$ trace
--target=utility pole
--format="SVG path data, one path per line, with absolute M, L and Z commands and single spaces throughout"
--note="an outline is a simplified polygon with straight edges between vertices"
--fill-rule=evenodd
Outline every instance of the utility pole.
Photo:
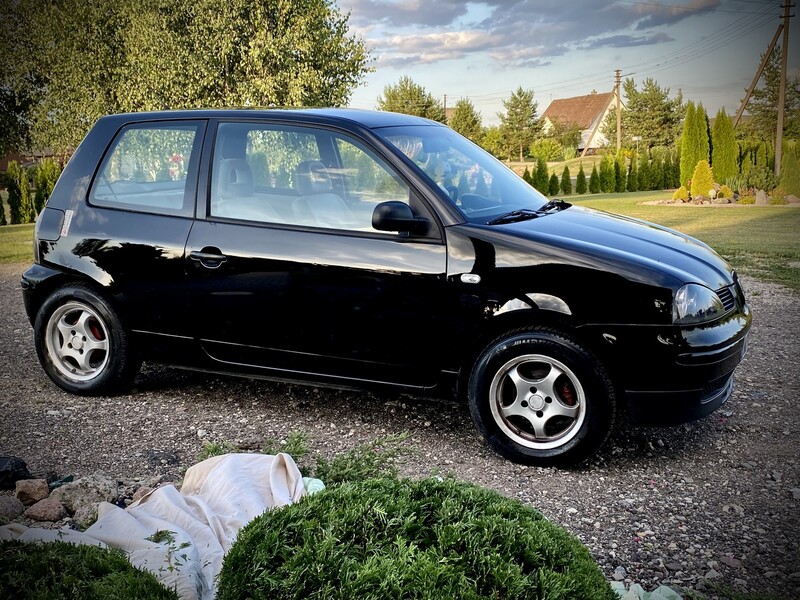
M 780 177 L 782 154 L 782 144 L 784 120 L 784 113 L 786 93 L 786 85 L 788 50 L 789 38 L 789 20 L 793 15 L 790 14 L 790 9 L 794 6 L 790 0 L 785 0 L 783 21 L 783 35 L 781 65 L 781 74 L 778 103 L 775 156 L 775 168 L 774 170 L 776 177 Z
M 621 147 L 621 104 L 620 95 L 621 73 L 621 69 L 615 69 L 615 84 L 616 106 L 616 150 L 619 154 Z
M 445 119 L 447 122 L 447 94 L 444 94 L 443 99 L 443 106 L 445 115 Z

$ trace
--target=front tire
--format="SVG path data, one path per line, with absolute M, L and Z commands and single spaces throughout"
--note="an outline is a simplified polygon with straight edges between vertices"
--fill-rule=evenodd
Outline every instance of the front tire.
M 536 328 L 519 330 L 497 338 L 488 345 L 476 361 L 468 382 L 468 402 L 475 425 L 493 449 L 513 461 L 531 465 L 567 467 L 581 462 L 596 452 L 610 433 L 615 412 L 615 399 L 613 385 L 598 359 L 572 336 L 555 329 Z
M 117 313 L 107 300 L 85 286 L 72 285 L 57 289 L 45 300 L 37 314 L 34 325 L 34 332 L 37 355 L 47 375 L 61 388 L 72 393 L 83 395 L 96 395 L 113 393 L 124 389 L 130 385 L 139 367 L 138 361 L 132 356 L 127 333 Z

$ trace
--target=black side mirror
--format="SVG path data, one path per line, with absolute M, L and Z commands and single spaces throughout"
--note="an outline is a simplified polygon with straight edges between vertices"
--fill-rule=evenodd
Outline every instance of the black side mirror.
M 422 217 L 418 217 L 414 215 L 411 209 L 406 203 L 399 201 L 387 201 L 379 204 L 375 207 L 372 217 L 372 227 L 377 230 L 382 231 L 389 231 L 410 234 L 423 234 L 428 231 L 429 221 Z

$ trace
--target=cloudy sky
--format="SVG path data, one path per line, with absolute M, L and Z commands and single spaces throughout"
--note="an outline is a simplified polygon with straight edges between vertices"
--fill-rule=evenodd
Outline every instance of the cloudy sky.
M 503 110 L 502 100 L 520 85 L 534 90 L 540 114 L 553 99 L 612 90 L 616 68 L 639 83 L 650 76 L 674 95 L 680 88 L 685 98 L 702 102 L 711 115 L 722 107 L 734 114 L 783 16 L 780 0 L 485 0 L 473 3 L 456 0 L 338 0 L 339 7 L 350 14 L 351 30 L 364 38 L 372 51 L 374 71 L 354 93 L 349 106 L 373 109 L 384 87 L 407 75 L 450 106 L 461 97 L 468 97 L 482 113 L 485 124 L 497 123 L 496 113 Z M 791 19 L 789 75 L 800 76 L 800 16 Z

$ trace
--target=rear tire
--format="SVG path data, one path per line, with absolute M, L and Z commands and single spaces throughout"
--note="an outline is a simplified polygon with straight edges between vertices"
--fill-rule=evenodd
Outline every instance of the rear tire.
M 613 425 L 616 404 L 613 386 L 601 363 L 591 352 L 570 335 L 555 329 L 533 328 L 511 332 L 492 341 L 477 359 L 468 381 L 468 402 L 475 425 L 493 449 L 515 462 L 533 465 L 566 467 L 580 463 L 596 452 L 608 436 Z
M 129 387 L 141 364 L 132 354 L 129 344 L 129 337 L 117 313 L 108 301 L 87 287 L 80 285 L 71 285 L 57 289 L 45 300 L 37 314 L 34 325 L 35 346 L 40 362 L 48 376 L 61 388 L 72 393 L 83 395 L 97 395 L 114 393 Z

